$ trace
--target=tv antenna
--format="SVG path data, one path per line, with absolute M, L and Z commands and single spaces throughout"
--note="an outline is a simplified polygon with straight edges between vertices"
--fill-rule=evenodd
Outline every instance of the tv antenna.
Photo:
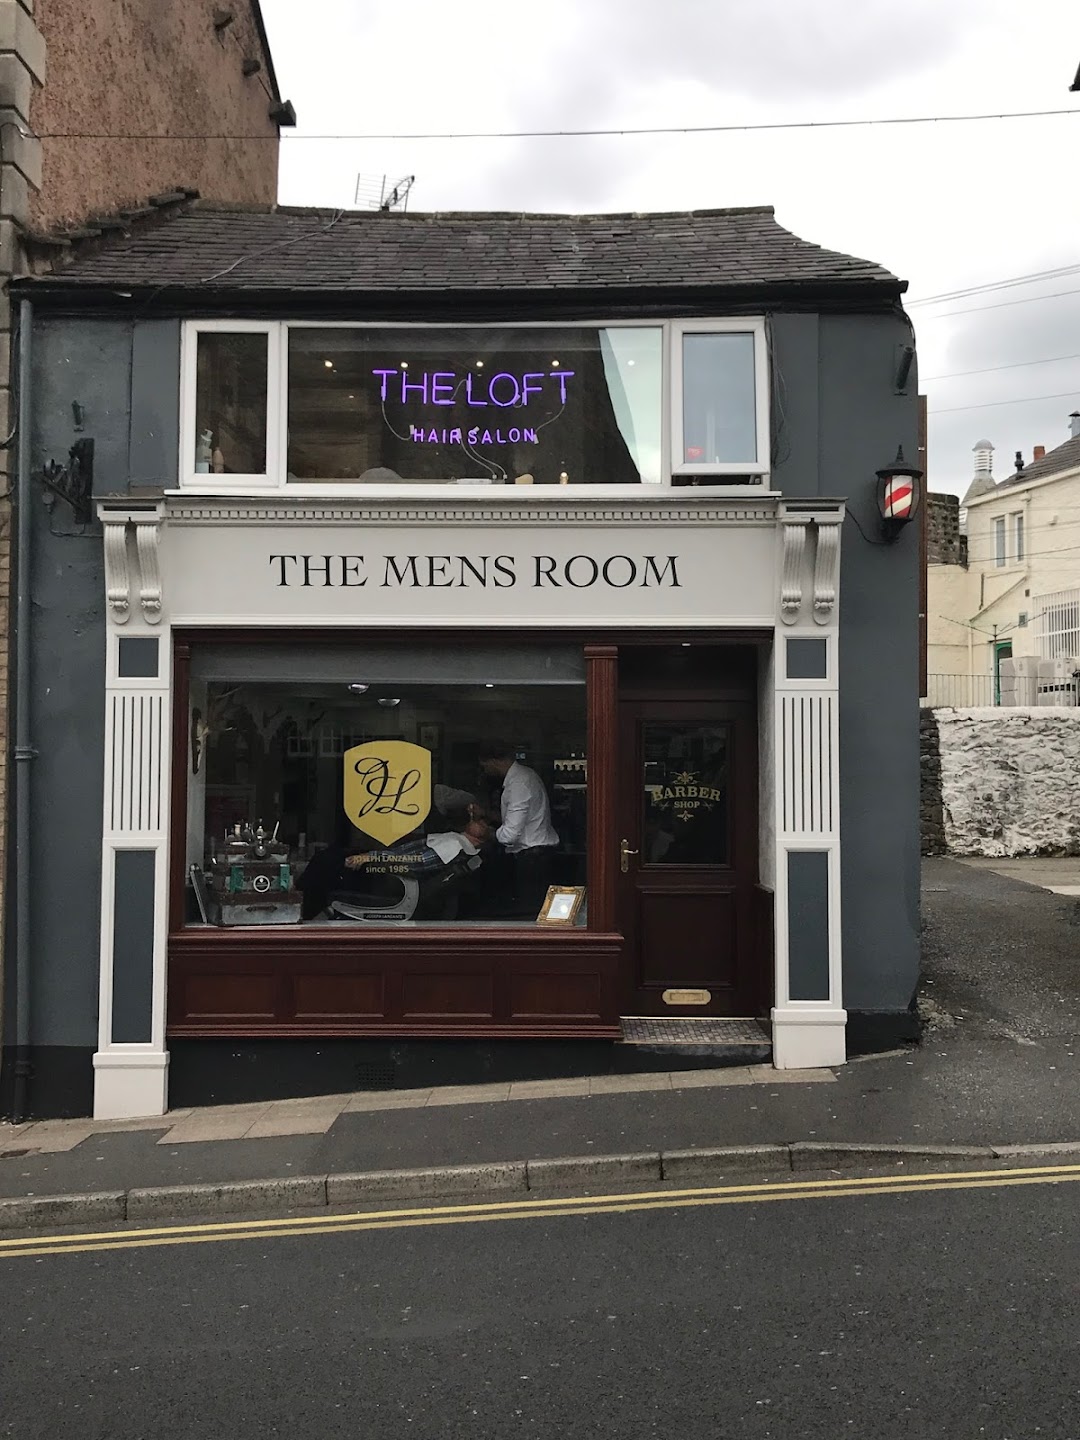
M 403 213 L 407 210 L 408 197 L 416 177 L 410 174 L 394 181 L 385 175 L 377 176 L 361 174 L 357 175 L 354 197 L 354 208 Z

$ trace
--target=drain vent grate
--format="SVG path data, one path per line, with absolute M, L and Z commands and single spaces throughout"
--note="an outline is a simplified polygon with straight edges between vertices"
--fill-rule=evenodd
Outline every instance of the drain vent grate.
M 393 1062 L 361 1062 L 356 1064 L 355 1077 L 355 1088 L 360 1091 L 369 1091 L 388 1090 L 396 1088 L 396 1067 Z

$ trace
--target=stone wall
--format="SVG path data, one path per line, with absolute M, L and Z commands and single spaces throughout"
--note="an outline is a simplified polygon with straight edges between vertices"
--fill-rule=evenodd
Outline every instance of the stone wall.
M 943 855 L 946 851 L 941 792 L 941 768 L 937 711 L 926 707 L 920 711 L 920 826 L 922 855 Z
M 958 496 L 942 493 L 930 493 L 926 495 L 927 564 L 955 565 L 967 563 L 966 538 L 961 534 Z
M 996 857 L 1032 854 L 1080 855 L 1080 709 L 1002 707 L 991 709 L 942 709 L 922 714 L 922 806 L 923 852 Z

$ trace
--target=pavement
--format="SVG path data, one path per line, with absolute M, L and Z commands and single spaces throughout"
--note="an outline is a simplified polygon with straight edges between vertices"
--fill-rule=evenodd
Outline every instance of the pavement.
M 664 1176 L 664 1154 L 716 1151 L 709 1175 L 725 1173 L 734 1162 L 724 1152 L 766 1146 L 779 1166 L 796 1169 L 800 1146 L 832 1147 L 822 1164 L 847 1163 L 856 1152 L 909 1164 L 912 1154 L 977 1151 L 985 1157 L 1027 1146 L 1053 1155 L 1055 1146 L 1080 1148 L 1080 1087 L 1075 1056 L 1080 1033 L 1080 900 L 1016 878 L 1016 861 L 982 864 L 935 858 L 924 866 L 924 973 L 919 1002 L 926 1028 L 921 1046 L 860 1059 L 831 1071 L 784 1072 L 758 1067 L 351 1095 L 181 1112 L 140 1122 L 54 1121 L 0 1129 L 0 1202 L 106 1193 L 108 1214 L 126 1219 L 129 1194 L 170 1187 L 177 1214 L 222 1207 L 222 1195 L 199 1197 L 177 1187 L 263 1184 L 254 1204 L 296 1202 L 297 1187 L 274 1191 L 266 1182 L 306 1179 L 306 1203 L 327 1204 L 329 1177 L 366 1177 L 395 1171 L 396 1194 L 437 1194 L 436 1172 L 479 1166 L 480 1175 L 443 1182 L 476 1192 L 492 1166 L 512 1166 L 512 1183 L 528 1187 L 528 1162 L 574 1161 L 579 1182 L 606 1157 L 645 1157 L 643 1174 Z M 1080 886 L 1080 860 L 1069 872 L 1035 860 L 1022 872 L 1038 882 L 1073 874 Z M 8 1224 L 25 1224 L 30 1210 L 8 1207 Z M 353 1186 L 367 1195 L 377 1183 L 368 1179 Z
M 0 1354 L 5 1360 L 0 1435 L 26 1440 L 182 1440 L 198 1435 L 257 1440 L 279 1435 L 470 1440 L 684 1437 L 753 1440 L 1075 1440 L 1080 1431 L 1080 1228 L 1075 1224 L 1079 1182 L 997 1175 L 793 1190 L 537 1203 L 533 1206 L 298 1220 L 290 1228 L 116 1233 L 78 1251 L 79 1240 L 0 1247 Z

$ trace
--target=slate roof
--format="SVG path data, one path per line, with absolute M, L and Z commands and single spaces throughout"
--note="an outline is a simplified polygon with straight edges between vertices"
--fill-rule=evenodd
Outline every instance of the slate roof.
M 907 286 L 883 267 L 806 242 L 777 224 L 772 207 L 653 214 L 541 215 L 488 212 L 408 214 L 224 207 L 197 202 L 158 222 L 111 234 L 91 247 L 76 250 L 50 274 L 25 281 L 20 288 L 48 287 L 73 292 L 167 288 L 191 292 L 330 295 L 450 292 L 699 289 L 741 291 L 840 288 L 843 292 L 897 299 Z
M 995 491 L 1055 475 L 1080 466 L 1080 436 L 1074 436 L 1047 453 L 1040 459 L 1029 464 L 1020 472 L 1004 479 L 995 487 Z

